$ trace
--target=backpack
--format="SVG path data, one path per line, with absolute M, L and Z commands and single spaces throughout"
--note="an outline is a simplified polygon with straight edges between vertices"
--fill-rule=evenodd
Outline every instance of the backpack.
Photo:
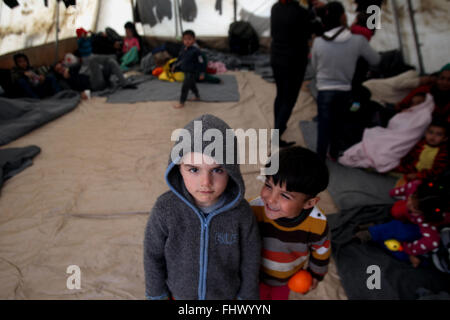
M 231 52 L 241 55 L 246 55 L 251 54 L 255 52 L 259 49 L 259 40 L 258 36 L 256 32 L 249 22 L 242 21 L 237 21 L 230 24 L 228 35 L 229 47 Z
M 432 259 L 433 263 L 437 269 L 441 271 L 441 272 L 450 273 L 450 227 L 444 227 L 440 233 L 441 237 L 441 241 L 439 247 L 433 251 L 432 255 Z

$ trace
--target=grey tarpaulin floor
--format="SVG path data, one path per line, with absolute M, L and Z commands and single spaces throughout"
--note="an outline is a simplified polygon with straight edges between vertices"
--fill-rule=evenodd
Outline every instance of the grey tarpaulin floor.
M 356 168 L 350 168 L 329 160 L 326 161 L 330 171 L 330 181 L 328 189 L 336 205 L 341 209 L 346 209 L 358 206 L 382 204 L 387 204 L 395 202 L 389 195 L 389 190 L 394 187 L 396 180 L 394 177 Z M 317 122 L 311 121 L 300 121 L 299 125 L 302 131 L 305 142 L 309 149 L 316 150 L 317 128 Z
M 162 81 L 155 78 L 149 78 L 148 80 L 137 84 L 138 89 L 132 90 L 134 89 L 119 90 L 114 92 L 108 96 L 107 101 L 109 103 L 131 103 L 151 101 L 176 101 L 180 98 L 182 82 L 174 82 Z M 240 97 L 237 81 L 235 75 L 217 75 L 224 82 L 219 84 L 201 83 L 196 83 L 201 97 L 201 101 L 210 102 L 234 102 L 239 101 Z M 190 98 L 194 95 L 190 92 Z

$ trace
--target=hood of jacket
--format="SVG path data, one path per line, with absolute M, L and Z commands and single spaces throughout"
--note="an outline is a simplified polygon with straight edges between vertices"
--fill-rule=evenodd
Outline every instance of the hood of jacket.
M 222 166 L 229 176 L 228 184 L 224 193 L 227 200 L 225 206 L 219 210 L 220 212 L 234 208 L 239 205 L 245 194 L 245 187 L 238 162 L 237 147 L 237 139 L 229 125 L 222 120 L 212 115 L 206 114 L 191 121 L 180 131 L 176 141 L 172 148 L 169 156 L 169 160 L 165 175 L 166 182 L 171 190 L 184 202 L 195 211 L 198 210 L 192 197 L 185 186 L 179 168 L 182 158 L 190 152 L 196 152 L 205 153 L 213 158 L 216 162 Z
M 338 42 L 343 42 L 348 41 L 351 37 L 351 31 L 347 28 L 346 28 L 341 32 L 339 34 L 336 38 L 331 41 Z M 335 28 L 334 28 L 324 33 L 324 38 L 332 38 L 344 27 L 340 26 Z

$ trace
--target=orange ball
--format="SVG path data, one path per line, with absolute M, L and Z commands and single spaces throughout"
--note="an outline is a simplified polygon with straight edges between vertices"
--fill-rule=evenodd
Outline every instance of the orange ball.
M 290 278 L 288 282 L 288 286 L 292 291 L 303 294 L 307 292 L 312 284 L 312 277 L 310 273 L 308 271 L 304 270 L 300 270 Z

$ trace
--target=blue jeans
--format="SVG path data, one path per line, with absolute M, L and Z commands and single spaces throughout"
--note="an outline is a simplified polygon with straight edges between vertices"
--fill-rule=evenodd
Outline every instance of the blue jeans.
M 346 119 L 346 115 L 349 111 L 351 103 L 351 91 L 325 90 L 319 90 L 317 99 L 318 111 L 318 126 L 317 151 L 318 155 L 324 160 L 326 159 L 328 149 L 330 146 L 330 155 L 335 158 L 337 158 L 339 154 L 340 149 L 339 145 L 341 134 L 340 128 L 345 124 Z
M 385 241 L 390 239 L 394 239 L 400 242 L 411 242 L 421 238 L 421 234 L 419 226 L 414 224 L 408 223 L 404 223 L 398 220 L 392 220 L 390 222 L 373 226 L 368 229 L 373 241 L 377 243 L 381 246 L 385 247 L 384 242 Z M 409 259 L 408 255 L 403 252 L 399 251 L 393 252 L 394 251 L 389 251 L 393 256 L 400 260 L 407 260 Z

